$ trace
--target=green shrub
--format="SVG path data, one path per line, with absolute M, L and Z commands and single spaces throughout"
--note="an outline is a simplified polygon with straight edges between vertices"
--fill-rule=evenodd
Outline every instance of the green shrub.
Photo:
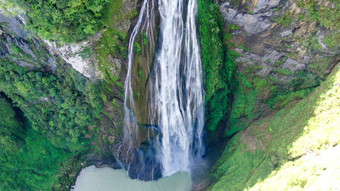
M 7 3 L 7 6 L 19 5 L 21 7 L 25 10 L 29 19 L 28 22 L 28 27 L 35 31 L 44 38 L 50 40 L 60 40 L 66 42 L 80 41 L 93 34 L 99 30 L 102 24 L 102 20 L 106 10 L 103 8 L 108 5 L 109 0 L 57 0 L 59 1 L 51 0 L 8 0 L 12 3 Z
M 199 8 L 199 27 L 200 39 L 202 54 L 202 60 L 204 68 L 206 99 L 206 126 L 213 137 L 218 128 L 221 127 L 225 128 L 228 114 L 232 100 L 232 93 L 234 84 L 233 80 L 234 76 L 235 67 L 232 54 L 226 50 L 224 43 L 224 21 L 217 5 L 212 0 L 198 0 Z

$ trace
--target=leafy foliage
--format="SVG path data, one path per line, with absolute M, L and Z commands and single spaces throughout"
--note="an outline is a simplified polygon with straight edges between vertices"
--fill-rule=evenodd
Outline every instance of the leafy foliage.
M 206 0 L 199 0 L 199 29 L 201 41 L 202 59 L 205 75 L 206 106 L 206 125 L 211 134 L 214 135 L 219 126 L 223 125 L 226 121 L 231 104 L 231 98 L 233 86 L 233 77 L 235 69 L 232 55 L 227 50 L 223 43 L 224 39 L 223 33 L 224 25 L 224 21 L 218 8 L 214 1 Z
M 14 109 L 11 103 L 6 99 L 0 96 L 0 163 L 2 164 L 0 167 L 0 190 L 31 190 L 35 189 L 50 190 L 50 189 L 54 183 L 55 174 L 58 174 L 59 165 L 71 154 L 63 149 L 56 148 L 40 133 L 33 130 L 27 122 L 18 108 Z
M 53 186 L 58 190 L 69 190 L 65 183 L 69 184 L 73 178 L 61 171 L 66 171 L 70 174 L 74 174 L 74 170 L 79 170 L 79 161 L 71 163 L 74 167 L 69 167 L 67 161 L 74 161 L 75 156 L 88 150 L 89 146 L 89 140 L 85 138 L 85 133 L 87 133 L 88 125 L 97 124 L 94 120 L 100 118 L 103 104 L 100 95 L 102 85 L 98 82 L 91 82 L 78 73 L 71 69 L 69 65 L 60 64 L 54 74 L 44 67 L 36 68 L 22 67 L 6 59 L 1 59 L 0 65 L 0 91 L 11 99 L 16 107 L 20 108 L 22 112 L 18 114 L 12 108 L 11 104 L 7 103 L 5 99 L 0 98 L 0 163 L 3 164 L 0 168 L 0 190 L 51 190 Z M 58 174 L 62 174 L 59 178 L 55 178 Z
M 94 93 L 90 86 L 85 89 L 83 82 L 74 79 L 82 80 L 82 76 L 78 75 L 75 79 L 72 78 L 73 74 L 65 71 L 59 73 L 55 75 L 43 70 L 30 70 L 19 66 L 9 61 L 3 60 L 0 64 L 0 76 L 2 80 L 0 83 L 0 91 L 2 91 L 12 99 L 16 105 L 21 108 L 31 123 L 33 128 L 41 133 L 46 134 L 53 145 L 61 148 L 68 149 L 75 153 L 82 151 L 86 149 L 87 141 L 83 138 L 87 130 L 87 125 L 93 124 L 93 118 L 97 117 L 101 107 L 101 100 Z M 88 94 L 87 97 L 83 94 Z
M 19 5 L 26 10 L 29 19 L 28 26 L 35 31 L 37 31 L 39 35 L 49 40 L 60 40 L 68 42 L 84 40 L 88 35 L 92 35 L 99 30 L 102 23 L 102 19 L 104 14 L 105 8 L 109 1 L 107 0 L 36 0 L 11 0 L 7 4 L 13 3 Z

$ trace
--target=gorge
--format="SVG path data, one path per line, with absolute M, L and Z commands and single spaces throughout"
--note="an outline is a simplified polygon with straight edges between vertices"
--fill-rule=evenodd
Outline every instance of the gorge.
M 192 191 L 214 190 L 340 190 L 339 179 L 340 110 L 339 65 L 340 24 L 339 5 L 335 0 L 246 0 L 78 0 L 0 0 L 0 190 L 117 190 L 167 190 Z

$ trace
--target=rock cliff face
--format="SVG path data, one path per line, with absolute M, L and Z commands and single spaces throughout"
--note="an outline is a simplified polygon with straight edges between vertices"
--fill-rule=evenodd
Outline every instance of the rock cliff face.
M 239 83 L 233 110 L 230 121 L 230 127 L 227 131 L 227 135 L 231 135 L 241 129 L 246 127 L 253 121 L 262 116 L 270 114 L 272 110 L 279 108 L 290 101 L 301 98 L 305 95 L 307 90 L 317 86 L 330 73 L 332 69 L 339 61 L 339 45 L 329 42 L 334 41 L 339 42 L 339 24 L 333 19 L 330 23 L 327 21 L 331 13 L 334 18 L 339 18 L 336 14 L 337 6 L 330 1 L 309 2 L 305 1 L 299 2 L 274 0 L 234 1 L 219 1 L 221 13 L 224 18 L 228 33 L 228 38 L 227 42 L 230 50 L 237 51 L 240 55 L 236 62 L 238 70 L 238 79 Z M 248 104 L 248 108 L 244 107 L 241 102 Z M 313 6 L 320 7 L 316 12 Z M 317 18 L 313 17 L 313 13 L 317 15 Z
M 34 68 L 42 65 L 46 65 L 53 71 L 56 67 L 56 57 L 54 54 L 50 54 L 49 52 L 38 37 L 31 37 L 28 31 L 25 31 L 23 28 L 24 21 L 23 17 L 8 17 L 4 15 L 4 12 L 0 11 L 0 24 L 1 22 L 0 31 L 1 45 L 0 52 L 1 58 L 8 58 L 21 66 L 26 67 Z
M 332 179 L 337 176 L 331 176 L 325 171 L 320 172 L 318 167 L 325 166 L 332 171 L 336 169 L 336 165 L 310 157 L 315 153 L 322 155 L 324 150 L 335 150 L 340 138 L 332 136 L 337 132 L 336 125 L 338 117 L 325 119 L 324 115 L 338 116 L 339 104 L 334 104 L 331 109 L 326 105 L 336 102 L 332 95 L 338 94 L 337 82 L 339 71 L 338 64 L 340 60 L 339 53 L 339 8 L 334 1 L 321 0 L 317 1 L 252 0 L 246 1 L 222 0 L 218 2 L 228 32 L 226 42 L 230 50 L 239 53 L 236 63 L 238 84 L 225 136 L 232 137 L 219 160 L 212 171 L 211 179 L 212 185 L 209 189 L 214 190 L 271 190 L 314 189 L 321 185 L 315 184 L 310 180 L 320 180 L 319 175 Z M 300 174 L 303 170 L 308 171 L 318 171 L 318 175 L 311 173 Z M 332 188 L 340 187 L 334 184 Z M 324 151 L 325 155 L 330 152 Z M 315 137 L 324 137 L 320 139 Z
M 61 57 L 64 61 L 71 65 L 73 68 L 86 77 L 92 79 L 96 79 L 103 78 L 103 76 L 98 70 L 97 66 L 98 62 L 95 58 L 95 54 L 91 54 L 85 50 L 87 50 L 91 51 L 92 46 L 93 47 L 95 42 L 100 38 L 100 33 L 99 33 L 87 41 L 81 42 L 79 43 L 62 45 L 58 45 L 54 42 L 52 42 L 45 40 L 44 41 L 48 49 L 51 53 L 54 53 Z
M 16 61 L 19 65 L 24 66 L 34 67 L 35 63 L 33 62 L 48 63 L 51 70 L 56 69 L 56 62 L 57 57 L 62 58 L 66 63 L 71 64 L 73 68 L 88 78 L 94 79 L 103 78 L 97 68 L 97 62 L 95 59 L 95 55 L 84 52 L 85 49 L 89 49 L 93 47 L 94 42 L 96 42 L 100 36 L 100 33 L 88 40 L 88 41 L 79 43 L 62 45 L 57 45 L 57 43 L 43 40 L 30 31 L 24 29 L 25 21 L 25 15 L 13 16 L 7 15 L 6 17 L 4 12 L 0 12 L 0 23 L 7 25 L 2 29 L 1 33 L 4 37 L 2 46 L 2 58 L 7 57 L 11 54 L 16 54 L 15 50 L 22 50 L 24 54 L 30 57 L 32 62 L 31 63 L 27 60 L 12 57 L 12 61 Z M 44 55 L 48 58 L 39 58 L 40 55 Z

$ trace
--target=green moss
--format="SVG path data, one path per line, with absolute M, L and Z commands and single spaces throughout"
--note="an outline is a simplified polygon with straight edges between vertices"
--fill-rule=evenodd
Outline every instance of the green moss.
M 321 2 L 312 0 L 304 0 L 297 2 L 298 7 L 301 8 L 301 12 L 297 15 L 290 13 L 286 13 L 281 17 L 276 19 L 275 21 L 283 26 L 287 26 L 297 17 L 300 23 L 309 23 L 309 26 L 313 26 L 306 29 L 309 31 L 302 37 L 297 37 L 296 41 L 297 40 L 308 50 L 319 52 L 323 52 L 323 48 L 318 39 L 319 30 L 323 28 L 329 32 L 323 40 L 322 40 L 331 51 L 334 51 L 338 45 L 340 41 L 339 33 L 340 27 L 339 21 L 337 22 L 340 18 L 340 6 L 333 0 L 326 0 Z M 292 38 L 294 38 L 294 33 L 292 33 Z
M 75 54 L 78 55 L 83 59 L 87 59 L 91 57 L 92 55 L 91 49 L 87 47 L 83 47 L 82 45 L 81 50 L 80 50 Z
M 339 9 L 340 11 L 340 5 L 338 4 L 333 0 L 328 0 L 324 3 L 320 3 L 316 1 L 312 0 L 306 0 L 304 1 L 300 1 L 297 3 L 300 8 L 303 8 L 306 13 L 305 15 L 304 13 L 304 20 L 311 21 L 318 21 L 320 24 L 328 29 L 335 29 L 339 30 L 340 24 L 339 22 L 337 22 L 340 18 Z
M 319 86 L 322 79 L 318 76 L 315 74 L 305 71 L 301 71 L 303 72 L 294 73 L 295 77 L 290 81 L 289 80 L 288 86 L 283 87 L 274 85 L 270 87 L 271 94 L 269 98 L 265 100 L 265 102 L 270 108 L 275 109 L 281 108 L 291 101 L 301 99 L 307 96 L 315 87 Z M 292 75 L 294 74 L 290 72 L 291 76 Z M 275 78 L 274 81 L 275 83 Z
M 284 75 L 290 75 L 294 73 L 290 72 L 292 71 L 287 68 L 283 68 L 285 69 L 275 69 L 274 71 L 279 74 Z
M 326 77 L 326 75 L 327 71 L 332 63 L 333 59 L 334 58 L 329 58 L 325 57 L 327 58 L 318 58 L 315 62 L 310 64 L 309 66 L 313 71 L 314 72 L 318 74 L 320 76 L 324 78 Z
M 301 40 L 301 44 L 306 48 L 310 50 L 322 51 L 323 49 L 319 42 L 318 43 L 318 38 L 315 36 L 313 36 L 309 38 L 304 38 Z
M 132 10 L 124 14 L 120 9 L 122 5 L 123 0 L 115 0 L 110 2 L 105 11 L 105 16 L 103 22 L 103 32 L 101 38 L 97 41 L 95 45 L 94 52 L 97 55 L 96 58 L 98 61 L 98 68 L 103 74 L 105 83 L 107 83 L 107 87 L 103 88 L 108 90 L 112 88 L 112 86 L 119 88 L 121 84 L 120 83 L 120 76 L 113 73 L 112 70 L 116 70 L 119 74 L 121 71 L 111 62 L 112 58 L 124 59 L 127 55 L 128 43 L 128 36 L 127 32 L 118 30 L 114 27 L 118 23 L 123 22 L 137 15 L 136 10 Z
M 238 81 L 238 86 L 235 93 L 236 98 L 233 104 L 225 135 L 229 137 L 230 136 L 244 129 L 249 126 L 249 125 L 253 120 L 261 115 L 261 112 L 255 111 L 255 107 L 262 98 L 262 95 L 270 84 L 266 79 L 258 77 L 253 77 L 253 79 L 249 80 L 241 73 L 238 73 L 237 79 Z
M 272 98 L 267 101 L 266 100 L 266 104 L 271 108 L 274 109 L 281 108 L 288 104 L 288 103 L 292 101 L 301 99 L 305 97 L 309 94 L 312 89 L 304 89 L 302 90 L 290 92 L 286 94 L 276 95 L 276 96 Z
M 11 52 L 14 54 L 18 55 L 21 51 L 21 49 L 15 45 L 14 44 L 11 48 Z
M 322 40 L 326 45 L 326 46 L 332 50 L 334 50 L 339 46 L 340 38 L 340 32 L 338 31 L 336 32 L 332 32 L 326 35 L 324 39 Z
M 204 69 L 206 100 L 206 126 L 212 138 L 218 128 L 225 126 L 225 122 L 228 115 L 227 115 L 231 105 L 231 100 L 232 90 L 234 85 L 233 78 L 235 68 L 233 59 L 233 55 L 228 52 L 223 42 L 225 37 L 223 32 L 224 26 L 224 21 L 217 5 L 212 0 L 198 0 L 199 8 L 199 27 L 200 39 L 202 54 L 202 60 Z
M 143 78 L 144 74 L 143 76 L 143 70 L 139 70 L 138 72 L 138 76 L 141 78 Z
M 268 86 L 269 84 L 267 80 L 263 78 L 257 77 L 256 76 L 253 80 L 253 82 L 257 90 L 260 90 Z
M 340 143 L 340 135 L 338 126 L 336 124 L 340 124 L 340 104 L 338 100 L 340 99 L 340 89 L 337 87 L 340 82 L 340 68 L 337 66 L 334 70 L 333 74 L 324 82 L 311 94 L 299 102 L 290 104 L 275 114 L 252 124 L 248 129 L 241 132 L 232 138 L 222 156 L 217 163 L 213 170 L 212 181 L 217 183 L 213 185 L 212 190 L 300 190 L 314 186 L 318 176 L 324 173 L 324 168 L 337 169 L 338 163 L 334 162 L 340 160 L 340 155 L 336 155 L 333 161 L 315 160 L 308 155 L 308 153 L 317 153 L 321 155 Z M 330 179 L 335 181 L 339 176 L 331 176 Z
M 292 12 L 286 12 L 286 13 L 282 15 L 282 16 L 275 19 L 275 22 L 280 25 L 285 26 L 287 26 L 291 24 L 294 20 L 294 13 Z
M 212 191 L 238 190 L 242 190 L 246 187 L 245 183 L 250 179 L 253 173 L 264 176 L 270 172 L 273 168 L 273 166 L 268 159 L 264 151 L 258 150 L 255 152 L 250 151 L 249 147 L 245 144 L 241 143 L 241 136 L 235 136 L 231 142 L 228 145 L 222 156 L 215 167 L 219 167 L 211 169 L 214 172 L 211 177 L 211 181 L 219 181 L 212 187 Z M 266 165 L 267 169 L 262 169 L 258 173 L 256 170 L 258 164 L 262 164 Z
M 111 57 L 116 58 L 120 58 L 124 57 L 127 53 L 126 54 L 127 49 L 126 40 L 126 35 L 121 32 L 116 30 L 111 27 L 110 27 L 105 30 L 105 31 L 99 41 L 97 41 L 96 45 L 95 52 L 97 55 L 98 64 L 98 68 L 104 75 L 104 79 L 108 84 L 112 85 L 117 83 L 119 78 L 119 76 L 115 76 L 111 70 L 112 67 L 116 67 L 110 62 L 109 58 Z
M 228 123 L 228 125 L 226 129 L 225 136 L 230 136 L 242 130 L 247 127 L 248 120 L 253 118 L 254 116 L 253 112 L 257 101 L 258 92 L 254 87 L 251 82 L 246 79 L 242 73 L 238 73 L 237 79 L 238 81 L 238 85 L 235 94 L 236 100 L 233 102 L 232 109 Z M 246 118 L 241 120 L 240 121 L 241 118 Z
M 141 49 L 142 51 L 141 45 L 137 42 L 135 42 L 135 46 L 136 54 L 139 55 L 141 54 Z
M 143 39 L 143 46 L 147 44 L 148 40 L 148 38 L 146 32 L 144 32 L 142 33 Z

